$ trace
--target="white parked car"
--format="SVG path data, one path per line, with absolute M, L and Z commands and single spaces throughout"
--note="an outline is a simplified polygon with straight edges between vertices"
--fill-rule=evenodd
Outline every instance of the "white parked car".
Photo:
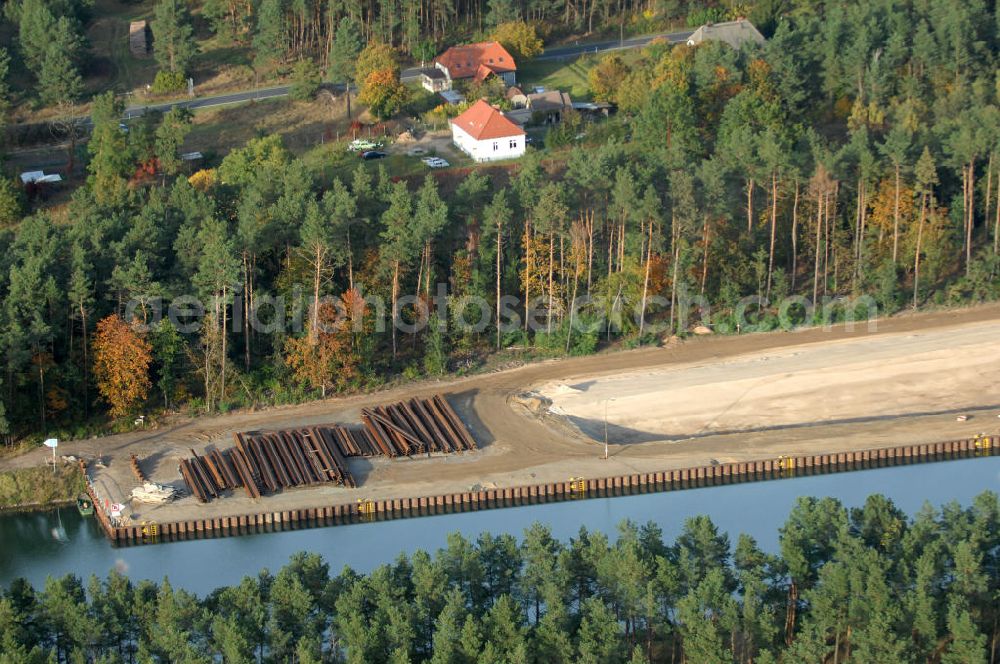
M 378 149 L 382 147 L 382 143 L 380 142 L 372 141 L 364 139 L 354 139 L 349 145 L 349 150 L 357 152 L 360 151 L 369 151 Z
M 442 158 L 436 157 L 428 157 L 423 159 L 422 158 L 422 162 L 432 168 L 444 168 L 450 166 L 449 162 Z

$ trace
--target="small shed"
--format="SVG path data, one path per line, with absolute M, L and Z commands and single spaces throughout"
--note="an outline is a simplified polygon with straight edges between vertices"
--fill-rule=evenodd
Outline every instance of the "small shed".
M 454 90 L 443 90 L 438 93 L 449 105 L 458 105 L 464 102 L 465 100 L 464 96 L 460 93 Z
M 38 170 L 40 171 L 28 171 L 20 173 L 20 179 L 23 185 L 35 184 L 49 184 L 61 182 L 63 178 L 58 174 L 45 174 L 44 171 Z
M 517 86 L 512 86 L 506 89 L 505 95 L 506 99 L 511 103 L 514 108 L 524 108 L 527 104 L 527 97 L 523 91 Z
M 132 54 L 139 57 L 143 57 L 148 55 L 150 50 L 149 45 L 149 29 L 146 20 L 144 20 L 130 22 L 129 33 L 129 47 Z
M 569 94 L 558 90 L 552 90 L 527 95 L 527 108 L 531 110 L 533 115 L 537 114 L 541 116 L 545 124 L 554 124 L 560 122 L 566 111 L 572 109 L 573 104 Z
M 437 67 L 423 68 L 420 73 L 420 78 L 422 87 L 432 93 L 444 91 L 450 89 L 450 81 L 444 71 Z
M 607 117 L 616 111 L 616 107 L 612 104 L 604 102 L 572 102 L 572 108 L 586 117 L 594 118 L 599 117 Z

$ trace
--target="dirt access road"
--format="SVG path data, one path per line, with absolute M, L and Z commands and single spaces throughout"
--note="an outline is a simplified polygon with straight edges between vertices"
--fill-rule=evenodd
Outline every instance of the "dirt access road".
M 60 453 L 104 460 L 93 476 L 100 494 L 120 503 L 135 484 L 129 468 L 129 454 L 138 453 L 145 471 L 155 481 L 183 486 L 176 466 L 191 448 L 230 447 L 234 431 L 359 421 L 360 407 L 444 392 L 482 447 L 478 452 L 435 458 L 351 460 L 351 469 L 360 485 L 357 489 L 325 487 L 292 490 L 254 502 L 238 492 L 202 506 L 191 496 L 161 507 L 134 505 L 133 518 L 160 522 L 302 508 L 373 499 L 402 497 L 565 480 L 572 476 L 595 477 L 794 454 L 814 454 L 907 443 L 935 442 L 997 431 L 1000 396 L 994 386 L 1000 363 L 1000 306 L 991 306 L 905 316 L 879 321 L 874 333 L 866 325 L 729 337 L 702 337 L 661 347 L 538 363 L 511 370 L 448 381 L 424 381 L 380 392 L 258 412 L 199 418 L 148 431 L 61 444 Z M 609 412 L 610 459 L 603 459 L 603 395 L 618 391 L 624 399 Z M 0 469 L 44 463 L 44 450 L 1 461 Z M 525 393 L 548 390 L 567 416 L 551 412 L 545 399 Z M 592 391 L 592 396 L 567 407 L 565 395 Z M 956 422 L 957 412 L 970 414 L 969 421 Z M 643 402 L 643 391 L 655 395 Z

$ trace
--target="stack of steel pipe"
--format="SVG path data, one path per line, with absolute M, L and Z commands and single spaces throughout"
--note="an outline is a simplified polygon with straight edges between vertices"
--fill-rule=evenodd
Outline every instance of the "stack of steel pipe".
M 427 399 L 418 399 L 362 410 L 363 428 L 350 428 L 338 425 L 325 425 L 274 431 L 233 434 L 237 446 L 225 452 L 213 450 L 206 456 L 198 456 L 192 449 L 192 458 L 181 462 L 181 473 L 192 493 L 204 503 L 218 496 L 224 491 L 242 487 L 251 499 L 292 487 L 331 483 L 352 487 L 357 486 L 348 468 L 347 459 L 351 457 L 387 456 L 391 458 L 422 453 L 454 453 L 476 449 L 475 441 L 448 402 L 440 394 Z
M 232 454 L 249 495 L 251 487 L 259 492 L 272 493 L 284 488 L 330 482 L 352 487 L 356 486 L 347 466 L 346 456 L 334 440 L 331 432 L 322 427 L 307 428 L 267 432 L 235 433 L 237 447 Z
M 246 452 L 245 442 L 241 433 L 235 433 L 234 437 L 238 446 L 229 451 L 229 456 L 233 466 L 240 479 L 241 483 L 249 498 L 256 499 L 261 497 L 260 487 L 262 483 L 260 470 L 252 465 Z
M 131 454 L 131 465 L 132 471 L 137 480 L 141 484 L 147 483 L 147 479 L 144 473 L 139 466 L 139 462 L 138 458 L 136 454 Z
M 365 457 L 377 456 L 383 453 L 366 429 L 353 429 L 337 425 L 323 425 L 315 428 L 322 430 L 328 441 L 337 448 L 344 457 L 360 456 Z
M 197 497 L 200 502 L 206 502 L 219 496 L 219 492 L 222 488 L 217 485 L 208 468 L 203 457 L 198 456 L 192 449 L 192 459 L 181 459 L 180 466 L 181 473 L 190 491 Z
M 385 406 L 362 410 L 361 415 L 367 432 L 374 441 L 381 453 L 389 457 L 432 452 L 451 453 L 475 450 L 476 445 L 470 434 L 448 402 L 440 394 L 428 399 L 414 399 Z

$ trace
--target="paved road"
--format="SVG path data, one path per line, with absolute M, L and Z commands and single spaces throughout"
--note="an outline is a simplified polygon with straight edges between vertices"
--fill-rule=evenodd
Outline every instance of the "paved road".
M 290 86 L 278 86 L 248 91 L 237 92 L 214 96 L 149 104 L 133 104 L 126 109 L 125 118 L 129 119 L 141 115 L 147 111 L 158 111 L 165 112 L 175 107 L 185 107 L 193 110 L 285 96 L 289 94 Z M 560 46 L 547 49 L 536 59 L 541 60 L 570 60 L 584 55 L 624 49 L 640 48 L 659 38 L 665 39 L 673 43 L 684 41 L 691 35 L 693 31 L 671 32 L 629 38 L 622 41 L 617 40 Z M 417 81 L 422 67 L 412 67 L 401 71 L 401 81 Z
M 130 118 L 152 110 L 165 112 L 175 107 L 184 107 L 192 109 L 206 108 L 244 102 L 252 100 L 259 100 L 285 96 L 289 94 L 290 86 L 279 86 L 269 88 L 233 93 L 222 95 L 161 103 L 133 105 L 127 108 L 125 117 Z
M 664 39 L 672 43 L 678 43 L 687 40 L 694 32 L 688 30 L 679 32 L 654 34 L 635 37 L 622 40 L 613 40 L 561 46 L 546 49 L 535 60 L 569 60 L 585 55 L 625 49 L 640 48 L 647 45 L 656 39 Z M 412 67 L 401 72 L 401 81 L 416 80 L 419 76 L 421 67 Z

